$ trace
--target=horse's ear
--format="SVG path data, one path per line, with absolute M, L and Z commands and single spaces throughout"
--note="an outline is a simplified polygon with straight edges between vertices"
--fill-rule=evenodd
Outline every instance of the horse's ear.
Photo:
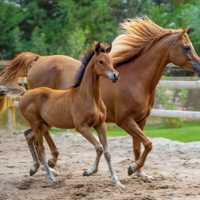
M 99 54 L 101 51 L 101 43 L 99 42 L 98 41 L 95 45 L 95 53 Z
M 107 48 L 106 49 L 106 53 L 110 53 L 110 52 L 112 48 L 112 44 L 109 44 Z
M 189 34 L 193 32 L 195 30 L 192 28 L 187 28 L 186 30 L 187 34 Z

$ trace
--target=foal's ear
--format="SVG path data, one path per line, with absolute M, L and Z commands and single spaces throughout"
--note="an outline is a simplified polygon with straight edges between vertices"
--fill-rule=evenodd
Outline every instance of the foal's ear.
M 105 51 L 107 52 L 105 53 L 110 53 L 110 52 L 112 48 L 112 44 L 109 44 Z
M 95 45 L 95 53 L 99 54 L 101 51 L 101 43 L 99 42 L 98 41 Z

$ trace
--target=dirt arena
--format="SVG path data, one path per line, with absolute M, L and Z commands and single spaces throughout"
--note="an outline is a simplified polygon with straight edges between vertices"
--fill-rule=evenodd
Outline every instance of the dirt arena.
M 44 175 L 44 171 L 40 170 L 34 177 L 28 177 L 29 169 L 31 165 L 31 158 L 24 138 L 22 134 L 11 136 L 6 136 L 0 133 L 0 200 L 91 200 L 96 199 L 113 200 L 200 200 L 200 142 L 184 144 L 163 139 L 153 139 L 154 148 L 146 163 L 145 169 L 148 174 L 154 177 L 154 180 L 148 182 L 134 176 L 130 177 L 127 176 L 127 168 L 130 163 L 132 158 L 131 146 L 131 140 L 129 137 L 109 139 L 109 143 L 113 159 L 113 165 L 121 181 L 126 187 L 122 192 L 112 185 L 108 172 L 106 163 L 103 157 L 98 173 L 90 177 L 83 177 L 82 173 L 93 161 L 95 153 L 91 145 L 85 141 L 82 137 L 76 135 L 66 134 L 54 137 L 60 152 L 60 157 L 57 169 L 59 176 L 57 177 L 58 183 L 56 186 L 49 186 Z

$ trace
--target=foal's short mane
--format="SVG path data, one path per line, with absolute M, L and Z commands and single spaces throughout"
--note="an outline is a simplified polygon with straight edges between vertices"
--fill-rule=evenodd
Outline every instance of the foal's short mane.
M 83 78 L 86 68 L 87 67 L 95 52 L 94 48 L 92 49 L 91 49 L 85 54 L 81 60 L 81 64 L 80 69 L 76 77 L 76 82 L 74 86 L 72 87 L 79 87 Z
M 152 45 L 157 41 L 165 36 L 173 33 L 177 33 L 183 30 L 179 29 L 169 29 L 163 28 L 158 25 L 148 18 L 146 17 L 142 17 L 144 18 L 137 18 L 130 20 L 128 20 L 121 24 L 122 29 L 124 30 L 124 34 L 119 35 L 114 41 L 113 40 L 111 54 L 113 61 L 114 64 L 118 65 L 124 62 L 125 62 L 131 58 L 139 56 L 142 51 L 148 47 L 148 45 Z

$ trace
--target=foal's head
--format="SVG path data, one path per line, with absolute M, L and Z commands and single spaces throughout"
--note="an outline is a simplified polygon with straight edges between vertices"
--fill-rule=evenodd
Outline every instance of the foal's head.
M 176 34 L 176 37 L 171 46 L 169 50 L 169 61 L 179 66 L 196 71 L 200 76 L 200 59 L 197 54 L 190 40 L 188 35 L 191 31 L 191 29 L 184 29 Z
M 98 43 L 95 45 L 94 54 L 94 59 L 93 57 L 94 66 L 93 68 L 95 73 L 99 76 L 102 76 L 107 78 L 115 82 L 119 79 L 119 72 L 114 69 L 112 59 L 110 55 L 109 54 L 112 46 L 104 45 L 102 43 Z

